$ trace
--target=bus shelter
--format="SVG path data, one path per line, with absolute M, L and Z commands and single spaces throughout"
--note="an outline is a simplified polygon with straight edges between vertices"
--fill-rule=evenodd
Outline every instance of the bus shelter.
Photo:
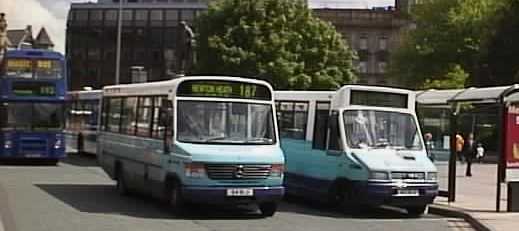
M 417 93 L 417 109 L 423 133 L 431 133 L 435 146 L 433 150 L 440 176 L 445 176 L 439 179 L 440 187 L 440 195 L 448 197 L 448 201 L 455 201 L 456 191 L 456 163 L 461 157 L 456 155 L 455 142 L 457 134 L 465 138 L 470 134 L 474 135 L 475 141 L 484 145 L 486 152 L 484 161 L 497 163 L 498 178 L 496 188 L 496 209 L 499 210 L 500 185 L 505 182 L 505 174 L 504 149 L 506 144 L 502 142 L 507 136 L 505 132 L 505 114 L 507 106 L 505 100 L 508 96 L 517 92 L 517 86 L 502 86 L 498 87 L 476 88 L 449 90 L 428 90 Z M 516 100 L 519 102 L 519 95 Z

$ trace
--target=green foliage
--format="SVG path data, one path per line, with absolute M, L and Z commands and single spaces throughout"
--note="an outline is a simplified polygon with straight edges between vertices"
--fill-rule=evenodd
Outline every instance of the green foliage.
M 461 67 L 460 65 L 454 65 L 445 75 L 444 77 L 433 79 L 426 79 L 426 80 L 422 88 L 423 89 L 456 89 L 463 88 L 465 87 L 465 83 L 469 76 Z
M 220 0 L 212 3 L 206 13 L 197 18 L 197 57 L 196 72 L 201 73 L 256 77 L 270 81 L 276 89 L 333 89 L 355 80 L 355 76 L 352 61 L 356 56 L 339 33 L 328 23 L 322 21 L 314 16 L 303 1 L 299 0 Z
M 501 0 L 424 0 L 422 4 L 416 6 L 410 15 L 416 24 L 416 29 L 410 31 L 404 35 L 402 47 L 392 58 L 392 65 L 390 69 L 394 78 L 403 85 L 413 88 L 418 88 L 426 83 L 431 84 L 436 80 L 442 81 L 457 76 L 462 77 L 466 75 L 452 75 L 453 67 L 459 66 L 459 69 L 469 74 L 468 79 L 469 83 L 473 82 L 481 72 L 482 60 L 486 53 L 486 44 L 492 28 L 494 15 L 501 5 Z
M 495 30 L 488 42 L 488 55 L 486 58 L 489 68 L 489 75 L 486 79 L 482 79 L 482 83 L 485 84 L 506 85 L 516 83 L 519 81 L 519 63 L 517 60 L 519 53 L 519 13 L 519 1 L 515 0 L 504 0 L 504 4 L 498 12 L 495 22 Z

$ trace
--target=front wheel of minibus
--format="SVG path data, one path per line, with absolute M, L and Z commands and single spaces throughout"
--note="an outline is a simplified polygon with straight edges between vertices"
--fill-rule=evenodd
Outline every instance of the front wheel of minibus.
M 128 190 L 124 175 L 121 167 L 118 167 L 116 171 L 116 188 L 119 194 L 125 196 L 126 194 L 127 196 L 129 191 Z
M 176 214 L 179 215 L 183 213 L 185 208 L 185 203 L 181 193 L 182 191 L 181 185 L 175 181 L 173 181 L 168 184 L 166 192 L 168 205 L 171 211 Z
M 427 207 L 427 205 L 418 205 L 420 206 L 415 206 L 407 207 L 405 208 L 410 216 L 417 217 L 419 217 L 424 214 L 425 211 Z
M 276 213 L 278 204 L 274 202 L 265 202 L 267 203 L 263 203 L 259 204 L 259 208 L 261 212 L 261 214 L 265 217 L 269 217 L 273 216 Z

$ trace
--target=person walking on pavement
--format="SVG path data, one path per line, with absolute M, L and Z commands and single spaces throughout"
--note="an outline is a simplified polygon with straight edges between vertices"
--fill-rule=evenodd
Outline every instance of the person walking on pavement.
M 434 146 L 434 144 L 432 139 L 432 135 L 431 133 L 427 133 L 424 135 L 425 141 L 425 143 L 427 155 L 429 159 L 433 162 L 434 162 L 435 158 L 435 156 L 433 152 Z
M 458 158 L 460 162 L 463 162 L 463 154 L 464 140 L 462 136 L 458 133 L 456 135 L 456 146 L 455 146 L 457 158 Z
M 474 136 L 471 132 L 468 137 L 467 141 L 465 141 L 464 149 L 463 153 L 464 153 L 465 160 L 467 164 L 466 171 L 466 176 L 470 177 L 472 176 L 471 169 L 472 162 L 473 160 L 476 156 L 477 151 L 476 150 L 476 144 L 474 140 Z

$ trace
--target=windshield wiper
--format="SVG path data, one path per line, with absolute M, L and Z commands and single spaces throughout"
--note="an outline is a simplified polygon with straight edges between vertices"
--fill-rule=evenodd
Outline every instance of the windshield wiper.
M 219 137 L 214 137 L 208 138 L 203 141 L 207 142 L 212 141 L 224 140 L 228 137 L 224 136 L 217 136 Z
M 247 139 L 247 142 L 260 143 L 272 143 L 273 141 L 273 139 L 269 138 L 265 138 L 255 137 L 257 138 L 253 138 Z

